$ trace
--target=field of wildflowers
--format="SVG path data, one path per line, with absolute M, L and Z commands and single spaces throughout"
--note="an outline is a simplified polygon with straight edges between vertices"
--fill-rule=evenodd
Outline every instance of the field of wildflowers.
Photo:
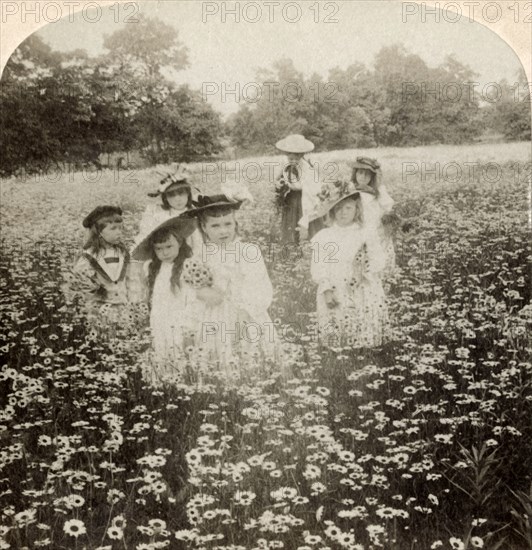
M 272 185 L 266 172 L 249 187 L 257 202 L 239 213 L 242 236 L 261 245 L 276 292 L 271 312 L 284 346 L 283 365 L 268 365 L 233 385 L 212 374 L 200 382 L 191 364 L 192 375 L 173 385 L 148 386 L 143 380 L 148 342 L 146 307 L 132 308 L 122 334 L 106 339 L 65 303 L 59 287 L 83 240 L 81 217 L 96 204 L 117 203 L 124 208 L 126 231 L 133 237 L 149 191 L 160 177 L 154 172 L 61 174 L 34 181 L 2 181 L 1 320 L 4 359 L 0 374 L 0 549 L 231 549 L 339 550 L 532 549 L 532 392 L 529 222 L 528 183 L 530 175 L 530 145 L 516 144 L 345 151 L 314 156 L 324 163 L 367 154 L 380 158 L 389 191 L 413 229 L 396 237 L 398 271 L 387 281 L 396 339 L 382 350 L 356 353 L 349 349 L 321 350 L 313 331 L 314 290 L 309 277 L 310 254 L 306 248 L 282 247 L 277 241 Z M 204 182 L 200 165 L 194 167 L 197 185 L 204 191 L 215 190 L 221 174 L 212 170 Z M 449 171 L 442 178 L 436 165 L 463 169 L 461 179 Z M 261 162 L 266 159 L 244 159 L 240 163 Z M 478 162 L 476 175 L 467 169 Z

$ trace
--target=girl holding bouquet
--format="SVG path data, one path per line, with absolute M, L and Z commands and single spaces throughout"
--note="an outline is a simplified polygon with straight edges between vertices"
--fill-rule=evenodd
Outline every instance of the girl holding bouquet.
M 131 253 L 134 259 L 144 262 L 150 307 L 150 324 L 155 355 L 158 361 L 163 363 L 181 354 L 192 327 L 190 313 L 194 297 L 192 289 L 182 282 L 182 273 L 185 260 L 192 256 L 192 250 L 185 240 L 192 234 L 196 227 L 193 220 L 180 217 L 174 217 L 158 225 L 139 237 Z
M 197 217 L 205 241 L 203 256 L 187 263 L 185 278 L 195 287 L 198 301 L 196 317 L 198 323 L 199 345 L 205 349 L 210 358 L 225 366 L 246 354 L 258 353 L 265 357 L 273 357 L 274 337 L 273 324 L 267 311 L 272 301 L 272 286 L 259 248 L 255 245 L 241 241 L 239 237 L 235 211 L 239 209 L 243 201 L 230 198 L 226 194 L 199 196 L 194 209 L 188 215 Z
M 354 348 L 371 348 L 381 346 L 389 337 L 388 312 L 380 274 L 384 268 L 384 257 L 379 240 L 363 223 L 362 196 L 373 192 L 371 188 L 361 185 L 356 189 L 348 174 L 331 184 L 324 185 L 319 196 L 321 203 L 313 214 L 313 218 L 326 218 L 330 225 L 317 233 L 312 240 L 312 251 L 311 276 L 317 284 L 317 311 L 319 334 L 326 345 L 348 345 Z

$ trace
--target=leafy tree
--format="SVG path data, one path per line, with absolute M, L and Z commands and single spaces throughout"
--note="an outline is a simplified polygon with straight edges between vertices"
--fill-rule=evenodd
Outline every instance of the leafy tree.
M 188 67 L 188 49 L 178 40 L 178 33 L 175 28 L 159 20 L 140 15 L 138 23 L 134 25 L 127 25 L 122 29 L 116 31 L 104 39 L 104 47 L 109 50 L 109 58 L 117 63 L 121 67 L 127 67 L 138 75 L 152 78 L 161 76 L 162 68 L 170 68 L 178 71 Z
M 139 25 L 125 27 L 104 40 L 109 53 L 93 59 L 82 49 L 67 53 L 55 52 L 36 35 L 32 35 L 17 48 L 4 71 L 0 93 L 1 144 L 3 153 L 0 175 L 12 175 L 22 168 L 28 172 L 49 169 L 55 165 L 67 162 L 76 166 L 88 163 L 99 165 L 100 154 L 138 149 L 152 162 L 201 158 L 218 152 L 221 147 L 219 139 L 223 131 L 219 115 L 194 92 L 187 87 L 178 87 L 163 76 L 163 71 L 182 70 L 187 64 L 187 50 L 179 40 L 177 30 L 156 19 L 141 18 Z
M 527 82 L 524 70 L 520 70 L 516 76 L 516 82 L 511 86 L 505 79 L 499 83 L 501 94 L 500 100 L 489 105 L 486 109 L 485 119 L 488 127 L 501 134 L 509 141 L 526 140 L 531 140 L 531 92 L 530 83 Z

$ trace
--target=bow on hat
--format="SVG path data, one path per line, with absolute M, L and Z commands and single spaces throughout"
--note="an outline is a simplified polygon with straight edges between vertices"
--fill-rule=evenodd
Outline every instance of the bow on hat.
M 156 171 L 157 175 L 162 176 L 162 178 L 159 183 L 158 189 L 154 192 L 147 193 L 151 197 L 156 197 L 164 193 L 171 185 L 176 184 L 180 184 L 189 186 L 188 179 L 191 175 L 189 170 L 187 166 L 183 164 L 180 165 L 178 164 L 175 172 L 164 172 Z

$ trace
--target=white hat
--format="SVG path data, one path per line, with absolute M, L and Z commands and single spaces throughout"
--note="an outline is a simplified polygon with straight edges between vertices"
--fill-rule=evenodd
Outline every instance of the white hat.
M 277 142 L 275 145 L 276 148 L 284 152 L 291 153 L 307 153 L 313 151 L 315 146 L 312 142 L 306 139 L 303 135 L 297 134 L 292 134 Z
M 159 174 L 164 176 L 160 182 L 158 187 L 156 191 L 148 193 L 148 196 L 152 197 L 156 197 L 164 193 L 171 185 L 176 184 L 185 186 L 190 187 L 190 183 L 187 181 L 190 176 L 190 172 L 185 165 L 178 165 L 176 171 L 173 173 L 162 174 L 158 172 Z

